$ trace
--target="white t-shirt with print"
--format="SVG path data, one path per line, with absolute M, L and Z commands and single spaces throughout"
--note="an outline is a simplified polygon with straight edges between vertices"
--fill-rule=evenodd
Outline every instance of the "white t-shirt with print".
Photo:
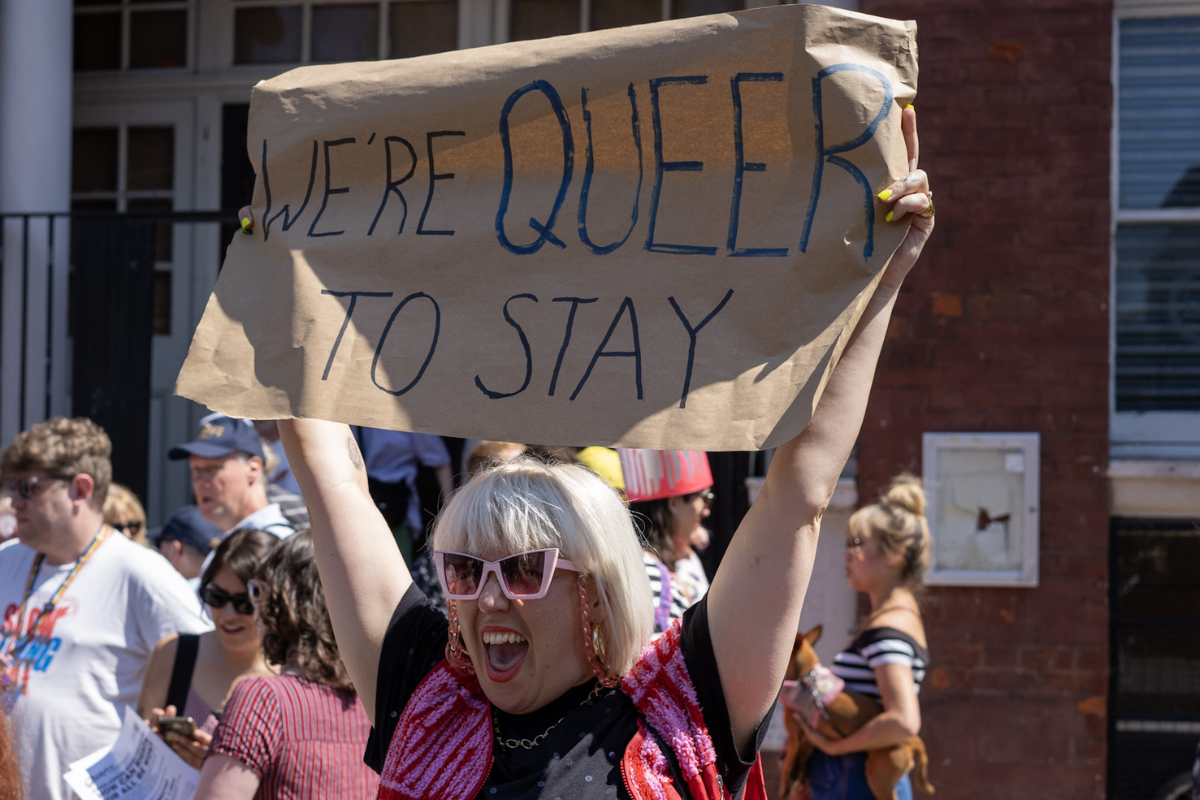
M 48 644 L 31 644 L 27 653 L 37 660 L 16 678 L 28 684 L 11 709 L 15 749 L 26 783 L 26 797 L 54 800 L 73 796 L 61 777 L 70 763 L 114 741 L 121 727 L 123 707 L 135 705 L 149 659 L 158 641 L 173 632 L 200 633 L 210 628 L 194 592 L 174 569 L 165 569 L 160 555 L 117 534 L 108 537 L 81 568 L 40 633 L 48 638 Z M 75 565 L 41 565 L 24 616 L 16 617 L 36 552 L 14 539 L 0 546 L 0 607 L 4 614 L 0 630 L 0 652 L 6 652 L 15 632 L 18 642 L 33 620 L 30 610 L 41 610 Z

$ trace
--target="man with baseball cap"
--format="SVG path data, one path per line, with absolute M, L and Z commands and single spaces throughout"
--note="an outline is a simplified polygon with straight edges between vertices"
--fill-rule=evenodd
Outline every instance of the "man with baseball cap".
M 234 419 L 221 414 L 212 414 L 203 418 L 193 441 L 173 447 L 167 455 L 172 460 L 188 459 L 196 502 L 204 519 L 221 529 L 223 538 L 235 530 L 245 528 L 265 531 L 284 539 L 296 531 L 282 513 L 278 504 L 267 502 L 262 442 L 254 426 L 247 420 Z
M 197 506 L 189 505 L 178 510 L 164 526 L 150 532 L 149 539 L 153 545 L 189 583 L 194 589 L 198 589 L 202 567 L 215 542 L 220 540 L 225 532 L 204 518 Z

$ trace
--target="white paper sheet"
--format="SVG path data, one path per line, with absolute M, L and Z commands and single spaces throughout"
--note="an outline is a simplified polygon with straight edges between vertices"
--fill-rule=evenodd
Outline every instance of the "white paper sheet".
M 118 738 L 113 744 L 72 763 L 63 778 L 81 800 L 191 800 L 198 784 L 199 772 L 188 765 L 139 718 L 131 707 L 124 711 L 123 726 Z

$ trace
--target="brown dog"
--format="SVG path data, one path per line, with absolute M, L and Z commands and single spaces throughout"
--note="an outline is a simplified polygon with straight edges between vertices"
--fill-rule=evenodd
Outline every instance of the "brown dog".
M 900 744 L 868 752 L 865 769 L 869 786 L 876 800 L 897 800 L 895 785 L 907 773 L 913 769 L 916 784 L 924 791 L 932 794 L 934 790 L 927 777 L 927 755 L 923 741 L 917 735 Z M 830 739 L 840 739 L 858 729 L 868 720 L 882 712 L 882 706 L 875 698 L 855 692 L 841 691 L 824 705 L 816 726 L 819 733 Z M 791 790 L 803 784 L 806 763 L 814 747 L 805 736 L 800 722 L 789 709 L 784 715 L 788 738 L 781 773 L 780 797 L 786 800 Z M 811 682 L 820 663 L 812 646 L 819 639 L 823 628 L 819 625 L 807 633 L 797 635 L 785 679 L 799 681 L 804 689 L 811 689 Z

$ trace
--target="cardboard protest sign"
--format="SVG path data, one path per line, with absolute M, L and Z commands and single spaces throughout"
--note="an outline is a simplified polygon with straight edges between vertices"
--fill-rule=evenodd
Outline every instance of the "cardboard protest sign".
M 247 418 L 317 417 L 381 427 L 516 441 L 718 450 L 774 447 L 803 429 L 877 279 L 908 226 L 886 223 L 874 195 L 908 170 L 899 118 L 916 93 L 915 25 L 814 6 L 780 6 L 396 61 L 305 67 L 258 84 L 252 97 L 248 148 L 257 172 L 254 235 L 236 237 L 178 380 L 177 391 L 218 411 Z

